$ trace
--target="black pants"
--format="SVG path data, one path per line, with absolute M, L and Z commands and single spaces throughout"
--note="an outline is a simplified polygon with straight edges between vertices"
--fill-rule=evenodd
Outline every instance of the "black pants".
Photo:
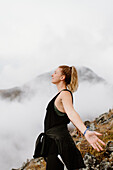
M 64 170 L 64 165 L 57 156 L 56 154 L 52 154 L 47 157 L 46 170 Z
M 57 156 L 56 154 L 52 154 L 48 156 L 47 159 L 46 166 L 46 170 L 64 170 L 64 165 L 61 161 Z M 79 170 L 77 169 L 68 169 L 71 170 Z

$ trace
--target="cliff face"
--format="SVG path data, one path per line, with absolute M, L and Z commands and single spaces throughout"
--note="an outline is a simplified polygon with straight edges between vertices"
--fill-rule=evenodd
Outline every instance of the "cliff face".
M 113 109 L 111 110 L 110 108 L 109 112 L 101 114 L 99 117 L 95 118 L 95 120 L 91 122 L 87 121 L 84 122 L 84 123 L 87 127 L 88 125 L 90 126 L 90 130 L 94 130 L 103 134 L 99 138 L 106 143 L 106 146 L 102 146 L 104 151 L 98 152 L 92 148 L 92 147 L 78 130 L 76 127 L 72 133 L 70 133 L 78 149 L 80 150 L 83 157 L 84 163 L 86 164 L 86 168 L 81 170 L 105 170 L 109 169 L 109 170 L 113 169 Z M 14 170 L 45 170 L 46 164 L 46 163 L 43 158 L 40 157 L 40 158 L 28 160 L 23 164 L 21 168 L 17 169 L 11 169 Z
M 103 150 L 104 151 L 98 152 L 92 148 L 92 146 L 87 142 L 83 136 L 79 134 L 75 128 L 75 131 L 70 135 L 72 135 L 74 140 L 76 144 L 76 145 L 81 152 L 85 163 L 88 170 L 94 169 L 95 170 L 103 170 L 113 168 L 113 110 L 109 110 L 109 112 L 107 113 L 102 114 L 97 118 L 93 121 L 92 122 L 86 121 L 84 122 L 85 124 L 90 126 L 90 130 L 94 130 L 101 133 L 103 135 L 98 137 L 107 144 L 105 145 L 107 146 L 103 146 L 102 144 Z M 80 138 L 78 137 L 81 136 Z

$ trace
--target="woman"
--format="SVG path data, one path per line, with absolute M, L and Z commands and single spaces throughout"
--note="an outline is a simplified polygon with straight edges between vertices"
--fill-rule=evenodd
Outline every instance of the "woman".
M 87 141 L 91 144 L 92 147 L 98 151 L 102 150 L 104 149 L 100 146 L 99 142 L 104 145 L 106 144 L 96 136 L 99 135 L 103 135 L 95 131 L 89 131 L 82 121 L 79 115 L 75 110 L 73 106 L 73 95 L 72 93 L 76 91 L 78 87 L 78 77 L 76 68 L 74 66 L 70 67 L 66 65 L 62 65 L 57 68 L 52 76 L 52 83 L 56 85 L 58 90 L 58 92 L 56 96 L 50 101 L 46 109 L 46 114 L 44 122 L 44 131 L 43 135 L 45 135 L 43 139 L 44 139 L 44 152 L 45 156 L 44 157 L 47 163 L 46 164 L 46 170 L 63 170 L 64 168 L 64 163 L 68 170 L 73 170 L 81 168 L 85 168 L 85 165 L 83 161 L 82 156 L 80 152 L 77 148 L 70 134 L 69 133 L 67 126 L 70 122 L 71 121 L 80 131 L 85 137 Z M 35 154 L 37 153 L 36 148 L 35 149 L 34 158 L 39 157 Z M 61 161 L 60 162 L 59 155 L 61 159 Z

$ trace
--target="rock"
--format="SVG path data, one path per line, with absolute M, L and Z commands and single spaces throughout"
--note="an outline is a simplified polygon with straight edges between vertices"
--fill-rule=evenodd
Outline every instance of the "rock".
M 85 121 L 84 123 L 86 127 L 89 126 L 90 126 L 90 121 L 86 120 L 88 121 Z
M 100 170 L 112 170 L 111 163 L 112 162 L 107 162 L 107 161 L 106 157 L 100 164 Z
M 97 161 L 96 157 L 90 154 L 91 153 L 86 153 L 83 159 L 85 164 L 87 168 L 92 169 L 94 169 L 96 166 L 98 161 Z
M 97 130 L 96 129 L 94 122 L 90 124 L 90 126 L 89 130 L 93 131 Z
M 21 168 L 17 169 L 11 169 L 14 170 L 40 170 L 38 169 L 42 170 L 46 170 L 45 169 L 46 164 L 43 158 L 42 157 L 38 158 L 29 160 L 25 161 L 27 162 L 23 164 Z
M 113 129 L 113 119 L 110 123 L 109 127 L 109 131 L 112 127 Z
M 89 125 L 89 130 L 93 130 L 92 131 L 96 130 L 96 128 L 94 122 L 86 121 L 84 123 L 87 128 Z
M 88 142 L 86 141 L 88 140 L 83 140 L 80 145 L 80 150 L 85 153 L 87 152 L 89 146 L 90 146 Z
M 107 114 L 109 113 L 103 113 L 105 114 L 101 114 L 97 119 L 96 117 L 96 122 L 97 124 L 102 123 L 105 121 L 107 121 Z
M 111 112 L 101 114 L 98 118 L 95 119 L 97 124 L 101 123 L 102 124 L 107 124 L 109 121 L 110 123 L 110 121 L 113 117 L 113 109 L 111 110 L 109 111 Z
M 113 165 L 113 152 L 112 152 L 109 157 L 109 162 L 112 162 Z
M 111 152 L 113 152 L 113 141 L 108 141 L 107 145 L 106 146 L 106 151 Z

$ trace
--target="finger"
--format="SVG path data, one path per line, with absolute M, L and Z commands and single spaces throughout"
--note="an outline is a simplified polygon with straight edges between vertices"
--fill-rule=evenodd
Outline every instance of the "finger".
M 96 145 L 95 144 L 91 144 L 93 148 L 97 150 L 98 151 L 100 151 Z
M 91 144 L 91 146 L 95 149 L 96 149 L 94 145 L 95 144 Z
M 94 144 L 96 150 L 99 151 L 100 151 L 96 144 Z
M 98 138 L 98 141 L 104 145 L 106 145 L 103 141 Z
M 100 149 L 100 150 L 104 150 L 103 149 L 99 144 L 97 141 L 96 144 Z
M 95 131 L 93 132 L 97 135 L 103 135 L 101 133 Z

